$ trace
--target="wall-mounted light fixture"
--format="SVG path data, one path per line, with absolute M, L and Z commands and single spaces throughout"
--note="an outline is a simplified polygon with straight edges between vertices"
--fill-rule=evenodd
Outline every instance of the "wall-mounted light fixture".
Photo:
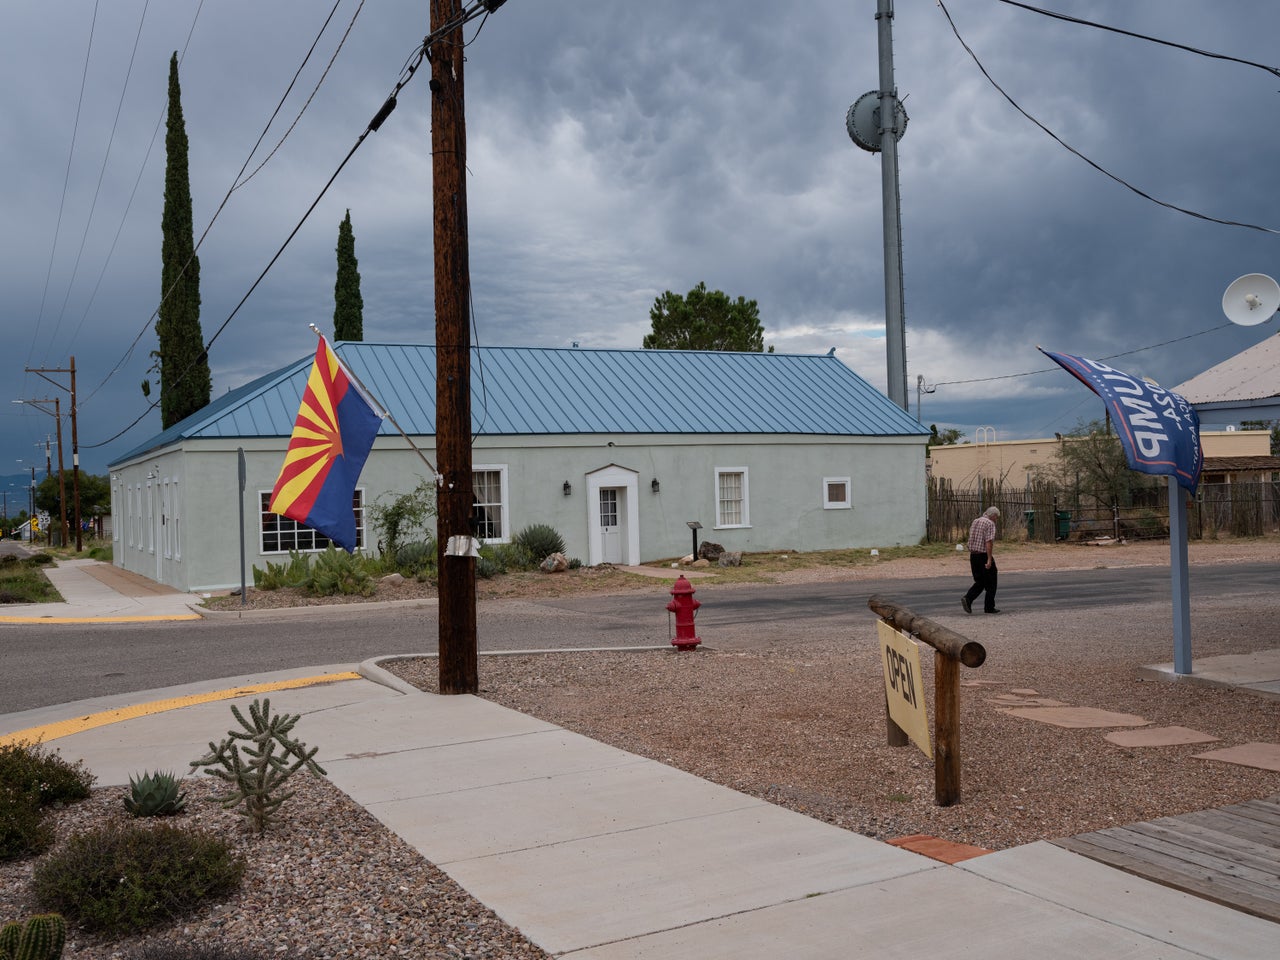
M 651 480 L 651 488 L 652 492 L 656 494 L 660 492 L 660 481 L 656 477 Z
M 572 488 L 570 482 L 566 479 L 563 484 L 563 493 L 565 497 L 570 496 L 572 492 Z

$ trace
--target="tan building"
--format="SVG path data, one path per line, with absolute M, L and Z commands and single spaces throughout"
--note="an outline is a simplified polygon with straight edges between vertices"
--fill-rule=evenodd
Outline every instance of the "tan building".
M 1070 442 L 1069 438 L 985 442 L 934 446 L 930 448 L 926 467 L 931 477 L 948 480 L 956 488 L 976 487 L 981 480 L 998 480 L 1008 486 L 1021 487 L 1028 483 L 1031 467 L 1050 464 L 1056 456 L 1060 444 Z M 1270 457 L 1270 432 L 1265 430 L 1202 431 L 1201 440 L 1206 460 L 1206 475 L 1211 467 L 1210 461 L 1220 458 Z

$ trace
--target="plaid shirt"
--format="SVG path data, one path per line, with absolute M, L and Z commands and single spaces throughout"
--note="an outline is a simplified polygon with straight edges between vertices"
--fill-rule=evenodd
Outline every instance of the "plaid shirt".
M 994 541 L 996 533 L 996 525 L 991 518 L 984 516 L 978 516 L 971 525 L 967 546 L 970 552 L 977 553 L 987 553 L 987 541 Z

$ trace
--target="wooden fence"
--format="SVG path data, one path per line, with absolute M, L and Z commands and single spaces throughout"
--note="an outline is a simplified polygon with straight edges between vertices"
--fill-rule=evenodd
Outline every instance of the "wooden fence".
M 1143 491 L 1126 504 L 1100 504 L 1076 491 L 1060 491 L 1051 483 L 1032 483 L 1017 489 L 990 480 L 976 488 L 954 489 L 948 482 L 930 479 L 928 486 L 927 539 L 934 542 L 964 542 L 972 519 L 992 505 L 1001 509 L 999 532 L 1001 540 L 1076 541 L 1107 537 L 1132 540 L 1168 538 L 1168 484 Z M 1188 532 L 1191 539 L 1280 535 L 1280 480 L 1201 485 L 1188 510 Z

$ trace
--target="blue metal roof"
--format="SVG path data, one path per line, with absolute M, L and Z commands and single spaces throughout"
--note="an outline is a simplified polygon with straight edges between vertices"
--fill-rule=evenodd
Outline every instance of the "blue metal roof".
M 488 436 L 587 434 L 713 434 L 871 436 L 922 436 L 928 431 L 834 356 L 654 350 L 605 350 L 566 348 L 473 347 L 471 373 L 473 434 Z M 184 439 L 289 436 L 313 360 L 310 355 L 226 394 L 117 459 L 116 464 Z M 410 436 L 435 434 L 436 349 L 431 345 L 340 342 L 334 345 L 340 357 Z M 397 432 L 390 424 L 382 425 L 383 435 Z

